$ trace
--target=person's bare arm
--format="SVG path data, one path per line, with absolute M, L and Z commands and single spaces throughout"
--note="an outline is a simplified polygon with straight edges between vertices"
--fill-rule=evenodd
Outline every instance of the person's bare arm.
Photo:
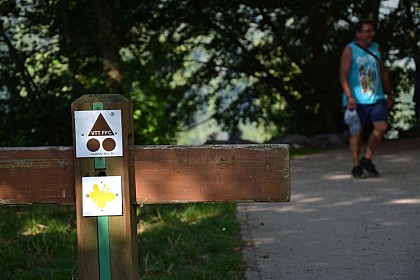
M 341 56 L 340 63 L 340 80 L 341 86 L 347 98 L 347 107 L 350 109 L 354 109 L 357 105 L 352 93 L 348 80 L 348 78 L 350 71 L 352 60 L 352 50 L 350 46 L 346 46 L 343 51 Z

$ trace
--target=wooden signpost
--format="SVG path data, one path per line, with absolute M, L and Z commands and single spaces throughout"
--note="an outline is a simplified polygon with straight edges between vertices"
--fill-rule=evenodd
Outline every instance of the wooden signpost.
M 152 204 L 206 202 L 290 202 L 289 145 L 210 145 L 190 147 L 184 146 L 134 146 L 131 102 L 118 95 L 83 95 L 72 104 L 73 147 L 4 148 L 0 148 L 0 205 L 17 205 L 39 203 L 62 204 L 76 204 L 79 266 L 79 279 L 138 279 L 137 224 L 135 212 L 136 205 Z

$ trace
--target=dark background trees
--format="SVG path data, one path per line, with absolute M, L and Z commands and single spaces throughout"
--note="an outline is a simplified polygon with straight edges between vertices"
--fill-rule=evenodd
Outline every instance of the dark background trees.
M 295 133 L 311 134 L 341 131 L 342 127 L 338 77 L 339 59 L 342 48 L 351 38 L 351 26 L 359 17 L 369 17 L 378 23 L 377 39 L 382 46 L 393 77 L 395 92 L 408 92 L 413 85 L 412 59 L 419 52 L 418 37 L 420 15 L 418 1 L 400 0 L 397 9 L 384 10 L 384 1 L 302 1 L 217 1 L 185 1 L 177 0 L 155 1 L 81 0 L 27 1 L 0 0 L 0 146 L 39 145 L 71 145 L 70 103 L 82 95 L 88 93 L 119 93 L 133 101 L 137 144 L 174 143 L 177 132 L 195 122 L 196 112 L 207 111 L 225 131 L 235 135 L 241 122 L 253 122 L 272 128 L 273 136 Z

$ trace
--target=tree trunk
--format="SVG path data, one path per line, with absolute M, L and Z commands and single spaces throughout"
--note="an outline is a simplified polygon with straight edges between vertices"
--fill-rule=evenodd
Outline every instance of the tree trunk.
M 410 44 L 413 50 L 412 55 L 413 59 L 416 59 L 419 54 L 420 54 L 420 50 L 417 44 L 419 40 L 418 32 L 416 30 L 416 26 L 411 9 L 411 1 L 402 1 L 403 8 L 405 9 L 407 16 L 408 22 L 407 20 L 408 29 Z
M 72 23 L 70 11 L 69 6 L 69 0 L 62 0 L 60 3 L 60 16 L 62 32 L 62 35 L 64 39 L 63 43 L 68 53 L 69 64 L 69 68 L 72 74 L 72 78 L 70 82 L 72 89 L 76 92 L 80 91 L 82 87 L 80 83 L 76 77 L 79 72 L 79 66 L 76 61 L 73 55 L 71 55 L 72 45 L 74 40 L 74 36 L 72 32 Z
M 111 81 L 111 90 L 121 94 L 123 93 L 123 84 L 122 61 L 119 52 L 119 48 L 117 32 L 118 29 L 115 21 L 114 0 L 95 0 L 98 22 L 98 38 L 102 53 L 103 67 L 104 71 Z
M 379 12 L 380 4 L 381 0 L 372 0 L 366 2 L 366 10 L 365 8 L 366 14 L 364 15 L 363 16 L 369 19 L 374 22 L 375 25 L 378 21 Z
M 308 83 L 313 87 L 314 93 L 314 100 L 311 101 L 314 107 L 318 102 L 320 105 L 320 117 L 325 129 L 328 131 L 337 131 L 337 127 L 334 119 L 333 108 L 329 104 L 328 96 L 330 96 L 327 92 L 330 88 L 326 89 L 324 81 L 326 80 L 325 75 L 329 75 L 319 70 L 325 62 L 325 52 L 323 46 L 327 40 L 326 35 L 326 24 L 328 11 L 321 7 L 323 1 L 318 0 L 313 2 L 313 4 L 308 16 L 308 25 L 310 29 L 309 36 L 312 52 L 312 62 L 308 68 L 309 72 L 306 76 L 309 82 Z

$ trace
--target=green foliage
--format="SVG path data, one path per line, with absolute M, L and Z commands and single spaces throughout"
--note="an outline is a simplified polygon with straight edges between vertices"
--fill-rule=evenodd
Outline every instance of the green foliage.
M 83 94 L 119 93 L 134 101 L 136 144 L 173 144 L 177 131 L 190 125 L 199 111 L 208 111 L 224 130 L 236 133 L 241 122 L 255 122 L 268 128 L 276 126 L 276 134 L 332 132 L 341 128 L 340 87 L 338 80 L 339 59 L 342 48 L 351 38 L 351 26 L 357 18 L 371 16 L 378 24 L 377 39 L 383 48 L 388 63 L 391 67 L 395 91 L 405 91 L 412 86 L 412 68 L 400 66 L 401 62 L 410 65 L 411 58 L 418 52 L 419 3 L 415 1 L 401 0 L 398 8 L 386 13 L 378 9 L 383 1 L 302 1 L 192 1 L 169 0 L 161 1 L 106 0 L 101 1 L 24 1 L 2 0 L 0 4 L 0 114 L 2 125 L 0 129 L 0 145 L 71 145 L 70 103 Z

